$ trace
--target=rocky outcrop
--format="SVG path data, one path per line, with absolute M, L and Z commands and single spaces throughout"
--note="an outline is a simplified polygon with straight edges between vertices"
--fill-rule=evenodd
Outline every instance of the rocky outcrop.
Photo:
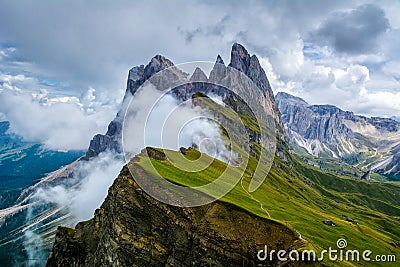
M 113 121 L 111 122 L 105 135 L 99 134 L 94 137 L 91 142 L 86 157 L 89 158 L 95 156 L 106 150 L 122 151 L 121 144 L 122 121 L 129 101 L 143 83 L 155 74 L 163 70 L 168 69 L 167 75 L 170 80 L 177 80 L 186 78 L 188 74 L 183 72 L 176 68 L 172 62 L 161 55 L 156 55 L 146 66 L 142 65 L 133 68 L 129 71 L 127 87 L 122 107 Z M 261 105 L 267 113 L 272 113 L 273 118 L 277 127 L 278 140 L 280 144 L 278 147 L 278 154 L 284 159 L 283 153 L 287 146 L 287 141 L 280 113 L 275 102 L 272 90 L 266 75 L 255 55 L 250 55 L 244 47 L 236 43 L 232 46 L 231 57 L 231 61 L 229 66 L 242 72 L 250 78 L 257 86 L 261 91 L 263 98 L 259 100 Z M 198 92 L 220 96 L 227 105 L 237 101 L 237 97 L 231 92 L 220 86 L 212 84 L 225 79 L 229 79 L 227 69 L 222 58 L 218 55 L 213 69 L 208 78 L 200 68 L 196 68 L 189 80 L 189 83 L 174 88 L 171 93 L 178 99 L 183 101 L 190 99 L 193 94 Z M 159 81 L 152 80 L 152 83 L 165 82 L 165 80 Z M 252 134 L 253 137 L 257 135 Z
M 332 105 L 310 105 L 302 99 L 285 93 L 278 93 L 276 97 L 277 104 L 282 114 L 282 120 L 285 125 L 288 136 L 292 144 L 302 148 L 314 156 L 339 158 L 353 165 L 363 167 L 367 170 L 373 170 L 396 180 L 400 179 L 400 167 L 399 163 L 400 151 L 400 123 L 388 118 L 380 118 L 374 117 L 370 118 L 356 115 L 352 112 L 342 110 Z
M 199 81 L 203 82 L 207 82 L 208 80 L 208 79 L 205 73 L 198 67 L 196 67 L 196 68 L 189 80 L 190 81 L 195 81 L 199 82 Z
M 257 252 L 266 245 L 273 250 L 295 248 L 298 241 L 297 236 L 294 232 L 278 222 L 255 216 L 233 205 L 218 201 L 204 206 L 193 208 L 183 208 L 164 204 L 154 199 L 141 190 L 132 177 L 127 167 L 124 167 L 120 174 L 110 189 L 107 197 L 100 209 L 96 210 L 94 218 L 88 221 L 79 223 L 75 229 L 60 227 L 57 233 L 54 246 L 47 263 L 47 267 L 60 266 L 184 266 L 257 266 Z M 268 266 L 278 265 L 277 261 L 268 262 Z
M 366 173 L 362 175 L 360 179 L 362 180 L 369 181 L 370 180 L 370 176 L 371 172 L 369 171 L 366 172 Z
M 115 151 L 119 153 L 121 152 L 121 147 L 119 143 L 119 141 L 116 136 L 112 135 L 108 135 L 96 134 L 90 142 L 90 144 L 87 152 L 86 153 L 86 157 L 89 158 L 95 156 L 104 151 L 107 150 Z
M 160 71 L 173 66 L 172 62 L 166 58 L 160 55 L 156 55 L 146 66 L 142 65 L 134 67 L 129 71 L 126 90 L 121 109 L 119 111 L 113 121 L 110 122 L 106 134 L 98 134 L 94 136 L 90 143 L 86 156 L 88 158 L 95 156 L 104 151 L 109 150 L 118 152 L 122 151 L 121 143 L 122 123 L 126 108 L 131 98 L 145 81 L 156 73 Z
M 265 101 L 264 105 L 268 106 L 268 109 L 271 110 L 277 125 L 281 140 L 286 140 L 283 124 L 281 118 L 281 114 L 276 104 L 273 92 L 265 72 L 261 66 L 256 55 L 251 56 L 243 46 L 237 43 L 232 46 L 231 57 L 231 62 L 229 66 L 238 70 L 242 72 L 248 76 L 258 87 L 261 91 L 265 97 Z
M 305 139 L 310 140 L 318 140 L 333 147 L 340 144 L 342 136 L 343 137 L 350 140 L 355 138 L 353 132 L 343 124 L 342 119 L 345 117 L 349 117 L 349 115 L 334 106 L 329 105 L 317 106 L 318 105 L 311 106 L 302 99 L 295 97 L 292 98 L 290 95 L 283 93 L 278 93 L 276 100 L 279 108 L 282 114 L 282 119 L 288 131 L 297 133 Z M 311 152 L 318 156 L 322 151 L 318 151 L 318 146 Z M 335 156 L 342 153 L 336 149 L 331 156 Z

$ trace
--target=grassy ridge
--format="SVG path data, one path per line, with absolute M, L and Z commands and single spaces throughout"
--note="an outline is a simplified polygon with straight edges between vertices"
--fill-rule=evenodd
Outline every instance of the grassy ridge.
M 336 241 L 340 238 L 345 238 L 349 244 L 348 249 L 371 250 L 375 254 L 395 254 L 398 259 L 400 255 L 399 245 L 400 241 L 400 201 L 398 197 L 400 193 L 400 188 L 397 184 L 366 182 L 340 177 L 320 171 L 304 164 L 296 157 L 292 156 L 291 167 L 276 158 L 275 163 L 263 184 L 253 193 L 249 194 L 246 190 L 250 181 L 251 174 L 257 163 L 255 159 L 251 157 L 242 180 L 225 196 L 221 200 L 238 206 L 258 216 L 277 221 L 297 231 L 308 241 L 304 243 L 303 248 L 314 248 L 318 251 L 331 247 L 336 249 Z M 154 174 L 154 167 L 160 175 L 175 183 L 192 187 L 206 184 L 216 179 L 227 168 L 233 173 L 240 171 L 238 167 L 233 167 L 217 160 L 213 160 L 203 155 L 201 160 L 213 162 L 208 168 L 199 172 L 185 172 L 174 166 L 175 161 L 182 160 L 180 152 L 169 151 L 170 159 L 166 160 L 151 159 L 151 165 L 149 160 L 141 160 L 133 163 L 133 168 L 139 168 L 146 172 Z M 193 160 L 192 164 L 205 164 L 197 160 L 199 152 L 195 150 L 188 150 L 185 157 Z M 365 264 L 369 266 L 397 266 L 393 263 L 379 264 L 375 262 Z M 335 220 L 336 226 L 332 227 L 321 223 L 326 219 Z M 358 225 L 345 220 L 346 216 L 359 221 Z M 345 265 L 349 263 L 342 262 L 334 265 Z M 212 195 L 216 192 L 203 192 Z

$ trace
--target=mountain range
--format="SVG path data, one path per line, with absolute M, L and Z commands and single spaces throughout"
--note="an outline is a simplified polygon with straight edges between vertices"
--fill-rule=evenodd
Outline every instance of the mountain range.
M 4 264 L 27 265 L 70 266 L 254 266 L 260 265 L 282 266 L 275 256 L 269 263 L 257 261 L 257 252 L 266 245 L 271 249 L 301 250 L 335 248 L 337 239 L 345 237 L 352 248 L 369 249 L 375 253 L 400 255 L 400 201 L 398 197 L 400 186 L 392 182 L 377 182 L 367 177 L 376 175 L 395 180 L 398 176 L 399 123 L 389 119 L 362 117 L 329 105 L 310 105 L 300 98 L 281 93 L 274 97 L 269 81 L 256 56 L 250 55 L 241 44 L 233 44 L 230 63 L 226 65 L 219 54 L 208 76 L 201 68 L 197 68 L 189 75 L 164 56 L 156 55 L 148 64 L 135 67 L 129 71 L 125 95 L 119 111 L 109 125 L 106 133 L 94 136 L 86 153 L 72 163 L 45 177 L 38 183 L 22 191 L 13 205 L 0 211 L 0 248 L 6 248 L 8 253 L 14 253 L 14 260 L 8 257 L 12 254 L 2 255 Z M 226 170 L 236 172 L 237 167 L 202 154 L 194 147 L 167 152 L 173 161 L 182 156 L 192 161 L 189 165 L 195 169 L 204 162 L 212 162 L 204 172 L 190 172 L 179 169 L 167 159 L 166 150 L 148 146 L 134 156 L 115 179 L 105 200 L 89 220 L 78 222 L 65 207 L 40 203 L 33 198 L 39 189 L 47 190 L 60 185 L 67 185 L 72 189 L 78 187 L 80 182 L 72 179 L 80 163 L 95 162 L 104 152 L 111 152 L 118 156 L 122 153 L 123 120 L 129 104 L 142 85 L 164 69 L 168 71 L 168 77 L 190 81 L 170 91 L 179 102 L 191 100 L 194 108 L 199 107 L 212 113 L 221 106 L 208 96 L 218 97 L 238 114 L 245 127 L 245 138 L 231 142 L 230 146 L 236 148 L 249 143 L 250 151 L 237 150 L 239 158 L 249 158 L 243 177 L 227 195 L 215 202 L 199 207 L 178 207 L 165 204 L 153 198 L 140 188 L 136 178 L 150 181 L 155 169 L 166 179 L 177 185 L 193 187 L 210 183 Z M 271 115 L 275 126 L 276 150 L 270 172 L 259 188 L 252 193 L 248 189 L 260 158 L 260 147 L 268 145 L 268 139 L 260 133 L 261 126 L 252 111 L 235 91 L 231 92 L 216 83 L 240 88 L 236 77 L 229 72 L 228 66 L 246 75 L 261 92 L 256 104 Z M 300 261 L 291 263 L 287 266 L 332 266 L 328 260 L 318 263 Z M 32 231 L 30 243 L 36 253 L 28 254 L 25 234 Z M 193 196 L 213 195 L 212 191 L 193 191 Z M 7 135 L 8 123 L 0 123 L 0 134 Z M 332 172 L 325 167 L 333 163 L 343 170 Z M 233 121 L 229 112 L 224 114 L 223 124 Z M 221 130 L 223 139 L 233 138 Z M 335 227 L 323 222 L 332 221 Z M 146 165 L 151 160 L 153 167 Z
M 230 76 L 220 55 L 208 76 L 200 69 L 196 69 L 192 75 L 203 82 L 191 83 L 177 88 L 171 93 L 181 101 L 212 93 L 221 97 L 224 103 L 237 112 L 245 125 L 248 137 L 241 142 L 250 143 L 250 152 L 238 151 L 240 157 L 250 157 L 244 175 L 231 191 L 220 200 L 200 207 L 177 207 L 165 204 L 152 198 L 137 183 L 137 177 L 150 181 L 155 169 L 166 179 L 178 185 L 193 187 L 210 183 L 225 170 L 235 172 L 236 167 L 214 159 L 206 171 L 192 173 L 178 168 L 171 163 L 183 156 L 193 161 L 189 165 L 195 168 L 202 162 L 196 161 L 201 153 L 194 148 L 182 148 L 178 151 L 168 151 L 168 161 L 165 150 L 148 146 L 133 157 L 120 173 L 109 190 L 107 197 L 92 219 L 79 223 L 74 227 L 58 227 L 53 247 L 46 266 L 254 266 L 265 264 L 269 266 L 282 266 L 276 257 L 268 263 L 257 261 L 257 251 L 267 245 L 269 249 L 319 249 L 335 247 L 337 239 L 344 236 L 352 247 L 370 249 L 376 253 L 400 255 L 400 230 L 398 218 L 400 214 L 400 202 L 396 196 L 400 191 L 399 184 L 360 180 L 330 173 L 304 163 L 302 158 L 291 152 L 294 146 L 308 153 L 321 157 L 342 159 L 355 165 L 361 162 L 366 171 L 396 155 L 395 133 L 400 129 L 394 120 L 360 117 L 332 106 L 310 106 L 304 100 L 285 94 L 279 94 L 275 101 L 270 84 L 255 55 L 250 55 L 241 44 L 233 44 L 229 66 L 245 74 L 261 89 L 262 94 L 258 101 L 265 110 L 270 110 L 276 126 L 277 149 L 271 169 L 262 185 L 254 193 L 247 190 L 256 170 L 260 146 L 264 146 L 255 117 L 237 97 L 212 84 L 215 79 L 221 79 L 237 85 L 237 81 Z M 185 73 L 174 67 L 173 62 L 158 54 L 147 64 L 132 68 L 129 72 L 126 92 L 121 109 L 109 126 L 106 134 L 98 134 L 91 140 L 89 148 L 83 160 L 91 160 L 105 151 L 121 152 L 122 125 L 128 102 L 144 82 L 160 71 L 171 68 L 170 77 L 188 77 Z M 331 266 L 329 260 L 320 263 L 299 261 L 287 266 Z M 217 103 L 205 97 L 199 105 L 211 112 Z M 194 191 L 194 196 L 213 195 L 212 191 Z M 385 167 L 384 172 L 396 161 L 391 160 Z M 201 161 L 209 160 L 208 155 L 202 155 Z M 391 171 L 396 175 L 397 165 Z M 155 190 L 163 190 L 154 184 Z
M 132 68 L 129 72 L 126 91 L 123 100 L 122 107 L 114 119 L 109 125 L 106 134 L 98 134 L 92 139 L 86 157 L 95 156 L 104 151 L 109 150 L 120 152 L 122 151 L 121 143 L 122 123 L 128 103 L 139 87 L 153 75 L 163 70 L 173 71 L 172 76 L 177 80 L 186 78 L 188 74 L 173 68 L 174 64 L 162 55 L 155 55 L 147 66 L 142 65 Z M 279 140 L 284 143 L 286 142 L 286 136 L 283 129 L 283 125 L 278 108 L 274 100 L 273 92 L 266 75 L 255 55 L 251 56 L 244 47 L 237 43 L 232 46 L 230 67 L 234 68 L 248 76 L 261 90 L 265 98 L 265 102 L 259 101 L 259 103 L 265 110 L 269 110 L 273 117 L 277 126 Z M 234 95 L 221 86 L 217 86 L 212 84 L 218 81 L 228 84 L 235 88 L 234 74 L 228 73 L 220 54 L 218 55 L 213 69 L 208 78 L 200 68 L 195 69 L 191 79 L 203 79 L 204 82 L 199 84 L 188 84 L 175 88 L 171 93 L 178 99 L 182 101 L 190 99 L 194 93 L 200 92 L 207 95 L 211 93 L 222 98 L 223 102 L 237 105 L 238 101 Z
M 302 99 L 283 92 L 276 94 L 276 102 L 282 114 L 282 118 L 287 135 L 293 145 L 305 152 L 320 158 L 337 158 L 353 166 L 360 168 L 366 172 L 373 171 L 383 175 L 392 180 L 400 180 L 400 123 L 392 119 L 374 117 L 370 118 L 357 115 L 349 111 L 344 111 L 332 105 L 311 105 Z

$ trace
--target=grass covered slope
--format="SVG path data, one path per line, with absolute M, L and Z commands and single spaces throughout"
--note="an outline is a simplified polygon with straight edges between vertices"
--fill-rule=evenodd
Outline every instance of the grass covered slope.
M 371 250 L 373 255 L 382 254 L 395 254 L 399 259 L 400 253 L 400 200 L 398 196 L 400 192 L 400 188 L 397 184 L 389 183 L 380 183 L 359 181 L 322 172 L 300 162 L 297 157 L 291 156 L 290 166 L 276 158 L 273 166 L 262 186 L 252 193 L 247 191 L 251 175 L 257 163 L 255 159 L 251 157 L 242 180 L 225 196 L 220 200 L 237 206 L 246 210 L 254 215 L 279 222 L 297 232 L 305 240 L 303 248 L 313 248 L 319 252 L 330 247 L 336 249 L 336 241 L 340 238 L 345 238 L 348 243 L 347 249 Z M 181 158 L 180 152 L 168 151 L 169 161 L 160 157 L 151 159 L 151 165 L 144 155 L 140 156 L 140 160 L 133 161 L 130 168 L 134 173 L 141 174 L 154 175 L 156 170 L 163 177 L 174 183 L 192 187 L 206 184 L 216 179 L 227 168 L 234 172 L 236 168 L 214 159 L 211 164 L 206 170 L 199 172 L 187 172 L 175 167 L 173 163 Z M 186 150 L 185 157 L 193 160 L 193 164 L 202 164 L 196 160 L 200 153 L 194 149 Z M 327 219 L 333 220 L 337 226 L 328 226 L 322 222 Z M 346 221 L 347 217 L 357 220 L 359 224 Z M 211 160 L 203 155 L 202 160 Z M 387 263 L 382 266 L 396 266 Z M 210 191 L 205 193 L 211 195 L 215 193 Z M 371 266 L 380 265 L 375 262 Z

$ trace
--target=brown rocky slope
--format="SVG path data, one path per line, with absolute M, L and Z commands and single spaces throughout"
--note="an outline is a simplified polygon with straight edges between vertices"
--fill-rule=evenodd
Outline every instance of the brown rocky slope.
M 149 196 L 140 189 L 125 166 L 110 188 L 108 195 L 101 207 L 96 211 L 93 219 L 78 224 L 75 229 L 59 227 L 53 249 L 48 259 L 47 266 L 221 266 L 258 266 L 257 252 L 267 244 L 269 250 L 274 250 L 295 248 L 299 241 L 296 234 L 291 230 L 280 223 L 253 215 L 233 205 L 219 201 L 204 206 L 193 208 L 183 208 L 164 204 Z M 279 262 L 268 262 L 268 266 L 283 266 Z M 299 262 L 295 266 L 305 265 Z

